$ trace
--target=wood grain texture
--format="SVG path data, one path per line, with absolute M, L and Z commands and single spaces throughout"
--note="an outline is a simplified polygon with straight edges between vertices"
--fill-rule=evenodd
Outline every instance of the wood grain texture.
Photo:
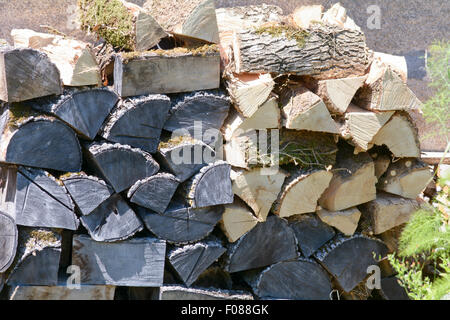
M 159 144 L 161 132 L 164 124 L 167 119 L 170 106 L 170 98 L 164 95 L 146 95 L 122 100 L 106 119 L 101 131 L 100 135 L 107 140 L 132 146 L 143 150 L 150 153 L 155 153 Z
M 222 218 L 220 222 L 220 228 L 224 233 L 230 243 L 236 242 L 238 240 L 245 234 L 256 226 L 260 221 L 247 206 L 243 202 L 238 199 L 234 199 L 236 200 L 231 204 L 226 205 Z
M 165 241 L 158 240 L 151 238 L 137 238 L 116 243 L 107 243 L 95 242 L 88 237 L 83 235 L 78 235 L 73 237 L 73 243 L 72 264 L 81 266 L 81 284 L 89 284 L 145 287 L 157 287 L 162 285 L 165 259 L 166 244 Z
M 347 236 L 350 236 L 354 234 L 358 226 L 359 221 L 361 216 L 361 212 L 356 208 L 350 208 L 350 209 L 339 211 L 331 212 L 324 209 L 318 210 L 317 214 L 321 220 L 329 225 L 334 227 L 341 232 Z
M 68 288 L 65 283 L 61 283 L 55 286 L 32 286 L 20 285 L 9 288 L 8 295 L 8 300 L 13 300 L 18 301 L 25 300 L 23 301 L 36 300 L 58 301 L 65 300 L 71 301 L 88 300 L 114 300 L 115 286 L 89 285 L 83 285 L 78 289 L 73 290 Z
M 18 236 L 18 232 L 17 227 L 13 219 L 7 214 L 0 211 L 0 274 L 6 271 L 12 263 L 16 254 Z
M 237 291 L 220 290 L 200 289 L 188 288 L 181 286 L 161 286 L 159 292 L 154 299 L 159 300 L 253 300 L 253 296 L 249 292 Z

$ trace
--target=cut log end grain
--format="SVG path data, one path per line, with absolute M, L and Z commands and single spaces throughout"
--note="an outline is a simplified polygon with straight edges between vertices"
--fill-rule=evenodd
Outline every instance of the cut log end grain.
M 223 214 L 222 218 L 220 222 L 220 227 L 226 236 L 229 242 L 231 243 L 235 242 L 241 238 L 245 234 L 255 227 L 260 221 L 241 201 L 235 200 L 233 204 L 226 205 Z
M 7 214 L 0 211 L 0 273 L 5 272 L 13 262 L 16 254 L 18 235 L 18 231 L 14 219 Z
M 288 217 L 299 214 L 315 212 L 317 208 L 318 201 L 322 194 L 328 187 L 333 177 L 331 172 L 324 170 L 319 170 L 314 172 L 302 172 L 302 171 L 294 173 L 285 181 L 278 198 L 275 206 L 274 213 L 281 217 Z
M 357 234 L 352 237 L 338 237 L 318 251 L 314 256 L 319 262 L 336 280 L 338 284 L 345 292 L 349 292 L 355 288 L 359 283 L 367 277 L 367 267 L 373 265 L 377 265 L 374 254 L 377 258 L 381 256 L 384 257 L 387 253 L 387 249 L 383 242 Z
M 0 46 L 0 80 L 0 100 L 8 102 L 18 102 L 40 97 L 63 93 L 60 78 L 60 74 L 56 66 L 50 60 L 46 54 L 33 49 L 25 48 L 13 48 L 6 46 Z
M 321 22 L 323 12 L 324 8 L 322 5 L 312 5 L 308 6 L 302 6 L 295 9 L 292 15 L 292 20 L 295 26 L 300 27 L 298 28 L 306 29 L 312 24 Z
M 335 212 L 331 212 L 323 209 L 317 211 L 317 214 L 321 220 L 329 225 L 334 227 L 347 236 L 352 236 L 355 232 L 358 226 L 359 221 L 361 216 L 361 212 L 356 208 L 349 209 Z
M 180 286 L 163 286 L 159 288 L 159 292 L 155 298 L 158 300 L 247 300 L 254 300 L 253 296 L 249 293 L 241 291 L 237 291 L 206 289 L 200 289 L 188 288 Z
M 127 99 L 120 102 L 114 110 L 110 114 L 103 125 L 101 136 L 105 139 L 110 141 L 128 145 L 141 149 L 150 153 L 155 153 L 159 144 L 162 128 L 169 115 L 170 103 L 169 97 L 162 95 L 146 95 Z

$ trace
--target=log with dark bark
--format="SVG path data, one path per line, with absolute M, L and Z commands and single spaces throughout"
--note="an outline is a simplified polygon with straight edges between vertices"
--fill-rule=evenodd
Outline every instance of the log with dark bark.
M 199 275 L 197 279 L 192 285 L 192 287 L 197 288 L 211 288 L 231 290 L 233 287 L 233 281 L 230 274 L 221 268 L 219 262 L 215 262 L 203 272 Z
M 393 276 L 394 277 L 382 278 L 381 281 L 381 288 L 379 291 L 381 296 L 386 300 L 409 300 L 408 294 L 407 293 L 405 289 L 401 285 L 400 287 L 399 281 L 397 277 Z
M 66 123 L 85 139 L 92 140 L 95 138 L 105 120 L 118 101 L 117 95 L 111 90 L 103 88 L 97 89 L 66 89 L 61 96 L 44 98 L 36 100 L 30 101 L 27 105 L 38 111 L 49 113 L 57 117 Z
M 199 173 L 194 176 L 183 184 L 180 189 L 181 193 L 188 199 L 188 203 L 194 208 L 200 208 L 225 204 L 229 204 L 233 203 L 233 196 L 232 185 L 230 176 L 231 166 L 227 163 L 223 161 L 217 161 L 215 163 L 202 168 Z
M 163 283 L 163 276 L 165 260 L 166 242 L 152 238 L 139 238 L 113 243 L 107 243 L 97 242 L 84 235 L 78 235 L 73 238 L 72 264 L 80 266 L 81 274 L 81 284 L 96 284 L 139 287 L 160 287 Z
M 332 26 L 315 24 L 305 31 L 294 27 L 279 25 L 259 28 L 255 30 L 245 30 L 236 34 L 233 42 L 234 60 L 230 66 L 232 71 L 237 73 L 250 72 L 272 73 L 283 74 L 287 73 L 299 75 L 310 75 L 324 79 L 363 75 L 369 66 L 369 54 L 364 35 L 361 31 L 345 29 Z
M 0 274 L 6 271 L 12 263 L 15 257 L 16 253 L 18 236 L 18 232 L 17 227 L 14 220 L 7 214 L 0 211 Z
M 329 300 L 329 295 L 332 290 L 329 277 L 325 270 L 317 263 L 312 260 L 298 259 L 299 260 L 280 262 L 272 265 L 261 271 L 250 271 L 244 274 L 244 278 L 252 288 L 254 293 L 260 298 L 271 299 L 315 300 Z
M 128 197 L 131 202 L 143 207 L 150 209 L 158 213 L 164 213 L 172 198 L 180 182 L 173 175 L 166 173 L 160 173 L 137 182 L 128 190 Z
M 200 91 L 198 92 L 179 95 L 174 99 L 170 112 L 170 116 L 164 124 L 164 129 L 182 136 L 190 134 L 193 138 L 209 144 L 213 141 L 217 141 L 220 137 L 218 135 L 219 131 L 223 124 L 228 114 L 230 106 L 229 98 L 220 91 Z
M 121 192 L 130 187 L 135 183 L 140 180 L 153 175 L 159 170 L 159 164 L 154 160 L 150 154 L 136 148 L 132 148 L 126 145 L 103 143 L 94 143 L 86 147 L 86 154 L 91 163 L 103 178 L 109 182 L 116 192 Z
M 17 256 L 7 273 L 7 283 L 9 286 L 20 285 L 26 285 L 49 286 L 56 285 L 58 281 L 58 270 L 60 261 L 61 247 L 61 238 L 60 234 L 49 229 L 41 229 L 24 227 L 19 229 Z
M 101 204 L 113 195 L 114 191 L 105 181 L 93 176 L 89 176 L 85 174 L 80 173 L 72 175 L 59 177 L 80 211 L 82 215 L 88 215 L 96 209 Z
M 195 51 L 188 49 L 184 49 L 160 51 L 148 51 L 144 53 L 122 53 L 116 55 L 114 66 L 114 90 L 119 96 L 124 97 L 148 94 L 164 93 L 166 94 L 219 88 L 220 84 L 220 57 L 217 46 L 213 45 L 200 48 Z
M 141 207 L 136 208 L 136 211 L 144 222 L 147 229 L 154 233 L 159 238 L 178 245 L 183 244 L 196 242 L 208 236 L 222 217 L 222 214 L 224 210 L 223 206 L 219 206 L 197 209 L 191 208 L 186 205 L 180 199 L 175 198 L 163 214 L 156 213 Z
M 93 240 L 101 242 L 113 242 L 127 239 L 143 229 L 143 224 L 134 212 L 122 198 L 119 194 L 115 194 L 101 204 L 88 215 L 84 215 L 80 217 L 80 221 L 87 230 Z
M 206 242 L 201 242 L 191 245 L 175 248 L 168 253 L 168 260 L 179 276 L 182 279 L 186 286 L 190 287 L 197 279 L 203 271 L 204 271 L 222 255 L 227 250 L 217 241 L 204 241 Z
M 253 300 L 253 296 L 249 292 L 238 291 L 220 290 L 200 289 L 188 288 L 181 286 L 160 286 L 159 291 L 153 299 L 158 300 Z
M 339 236 L 319 250 L 314 256 L 327 271 L 334 277 L 338 284 L 345 292 L 349 292 L 355 288 L 359 283 L 367 277 L 367 268 L 372 265 L 377 265 L 374 255 L 375 253 L 377 260 L 380 256 L 384 257 L 387 253 L 387 248 L 383 242 L 357 234 L 352 237 L 343 237 Z
M 74 211 L 74 205 L 64 186 L 46 171 L 39 169 L 35 169 L 20 167 L 17 169 L 13 167 L 2 167 L 0 171 L 9 170 L 9 178 L 2 192 L 9 195 L 8 201 L 10 202 L 8 214 L 13 217 L 17 225 L 32 227 L 61 228 L 71 230 L 77 230 L 79 223 Z
M 155 157 L 164 169 L 174 174 L 175 176 L 181 183 L 189 179 L 203 167 L 209 163 L 215 161 L 216 157 L 216 152 L 211 147 L 199 140 L 195 140 L 189 136 L 180 136 L 170 139 L 164 139 L 160 144 L 158 148 L 158 152 Z
M 304 215 L 299 215 L 293 216 L 288 219 L 289 227 L 293 230 L 302 254 L 308 258 L 313 255 L 316 251 L 335 236 L 335 232 L 333 228 L 323 222 L 314 214 L 306 214 Z
M 266 222 L 260 223 L 254 228 L 243 236 L 235 243 L 230 245 L 227 252 L 227 256 L 225 262 L 225 270 L 231 273 L 267 266 L 278 262 L 297 258 L 297 244 L 294 233 L 288 226 L 287 222 L 282 219 L 275 216 L 269 216 Z
M 23 48 L 14 48 L 7 46 L 0 46 L 0 100 L 8 102 L 18 102 L 40 97 L 62 93 L 62 86 L 58 69 L 50 60 L 46 54 L 33 49 Z
M 60 121 L 50 117 L 44 116 L 39 116 L 29 111 L 27 107 L 19 104 L 5 105 L 1 108 L 0 123 L 0 161 L 8 163 L 55 170 L 67 172 L 77 172 L 81 170 L 82 155 L 80 144 L 74 131 Z
M 110 141 L 128 145 L 141 149 L 150 153 L 155 153 L 159 144 L 162 129 L 164 124 L 167 119 L 170 106 L 170 98 L 164 95 L 149 95 L 130 98 L 122 101 L 114 109 L 106 120 L 100 133 L 103 138 Z

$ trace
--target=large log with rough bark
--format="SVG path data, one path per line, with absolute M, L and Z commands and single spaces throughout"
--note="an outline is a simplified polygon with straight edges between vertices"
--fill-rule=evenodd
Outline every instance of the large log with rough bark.
M 12 263 L 15 257 L 16 253 L 18 237 L 18 231 L 14 219 L 7 214 L 0 211 L 0 274 L 6 271 Z
M 154 94 L 161 93 L 163 94 L 185 92 L 220 88 L 220 56 L 216 45 L 206 45 L 199 48 L 192 49 L 178 48 L 171 50 L 159 50 L 147 51 L 143 53 L 120 53 L 116 55 L 114 67 L 114 90 L 119 96 L 124 97 L 148 94 Z
M 41 116 L 29 111 L 27 107 L 19 104 L 9 105 L 6 104 L 1 107 L 0 124 L 0 162 L 4 162 L 8 163 L 40 168 L 51 169 L 66 172 L 77 172 L 81 171 L 82 154 L 80 144 L 74 131 L 60 121 L 47 116 Z
M 125 145 L 104 143 L 93 143 L 87 147 L 85 154 L 93 166 L 105 180 L 107 180 L 116 192 L 121 192 L 130 187 L 135 183 L 140 180 L 153 175 L 159 170 L 159 164 L 154 160 L 150 154 L 139 149 Z
M 287 25 L 279 25 L 263 26 L 255 30 L 244 30 L 235 34 L 233 41 L 234 58 L 229 67 L 234 73 L 252 72 L 305 75 L 309 75 L 324 79 L 364 75 L 366 70 L 369 66 L 369 53 L 365 43 L 365 38 L 362 32 L 357 30 L 344 29 L 328 25 L 316 24 L 305 30 Z M 327 39 L 335 39 L 331 42 Z
M 89 44 L 75 39 L 72 39 L 58 35 L 45 33 L 40 33 L 27 29 L 12 29 L 11 34 L 14 41 L 14 46 L 19 47 L 36 49 L 46 54 L 59 70 L 62 82 L 66 86 L 95 86 L 99 85 L 101 81 L 100 74 L 100 69 Z
M 75 235 L 73 241 L 72 264 L 80 266 L 81 276 L 81 284 L 100 285 L 110 285 L 138 287 L 160 287 L 163 283 L 163 277 L 165 260 L 166 242 L 152 238 L 137 238 L 115 243 L 107 243 L 97 242 L 84 235 Z
M 65 122 L 82 137 L 89 140 L 93 140 L 96 136 L 105 120 L 118 101 L 117 95 L 112 91 L 106 88 L 84 89 L 72 88 L 74 89 L 65 89 L 61 96 L 53 97 L 48 97 L 35 100 L 25 104 L 38 111 L 51 114 Z
M 50 60 L 46 54 L 36 50 L 27 48 L 14 48 L 7 46 L 0 46 L 0 100 L 8 102 L 18 102 L 40 97 L 62 93 L 62 86 L 58 69 Z

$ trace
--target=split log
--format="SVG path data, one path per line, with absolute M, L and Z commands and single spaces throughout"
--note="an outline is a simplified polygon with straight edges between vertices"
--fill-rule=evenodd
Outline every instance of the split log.
M 371 153 L 371 155 L 373 159 L 375 167 L 375 175 L 379 181 L 381 176 L 385 175 L 384 174 L 388 169 L 391 163 L 391 158 L 390 156 L 385 154 Z
M 116 243 L 104 243 L 93 241 L 88 236 L 78 235 L 73 237 L 72 265 L 80 265 L 81 275 L 81 284 L 115 285 L 119 286 L 144 287 L 160 287 L 163 283 L 163 278 L 165 258 L 166 245 L 165 241 L 157 240 L 153 238 L 136 238 Z
M 258 73 L 268 73 L 304 75 L 311 75 L 319 79 L 342 78 L 350 76 L 363 76 L 369 65 L 369 53 L 365 43 L 365 38 L 362 32 L 327 25 L 315 24 L 305 31 L 296 27 L 279 25 L 265 27 L 263 26 L 255 30 L 246 30 L 236 34 L 233 40 L 234 60 L 229 67 L 232 72 L 239 73 L 249 72 Z M 321 48 L 320 53 L 316 48 Z M 336 39 L 330 42 L 330 38 Z
M 336 3 L 329 9 L 323 14 L 321 21 L 324 23 L 337 26 L 345 29 L 356 30 L 361 31 L 361 30 L 350 17 L 347 16 L 346 10 L 340 3 Z
M 187 287 L 190 287 L 197 279 L 203 271 L 204 271 L 223 254 L 226 250 L 218 241 L 208 241 L 194 244 L 195 245 L 188 245 L 174 249 L 168 253 L 168 260 L 179 276 L 183 281 Z
M 420 147 L 417 129 L 406 114 L 394 114 L 390 121 L 382 127 L 372 140 L 372 144 L 380 146 L 386 145 L 395 157 L 404 158 L 408 157 L 415 158 L 420 157 Z
M 335 232 L 333 228 L 323 222 L 314 214 L 306 214 L 304 215 L 297 215 L 289 218 L 288 220 L 289 226 L 293 231 L 297 240 L 300 250 L 304 257 L 308 258 L 311 256 L 321 247 L 335 236 Z
M 40 97 L 62 93 L 62 87 L 60 78 L 60 74 L 57 68 L 50 60 L 46 54 L 33 49 L 25 48 L 14 48 L 6 46 L 0 46 L 0 100 L 8 102 L 18 102 Z
M 336 280 L 338 284 L 345 292 L 349 292 L 354 289 L 357 285 L 367 277 L 367 268 L 372 265 L 377 265 L 374 255 L 378 258 L 380 255 L 384 257 L 387 253 L 387 249 L 383 242 L 357 234 L 352 237 L 338 237 L 328 244 L 315 254 L 315 257 L 319 262 Z
M 67 287 L 66 283 L 61 283 L 55 286 L 28 286 L 20 285 L 9 288 L 8 295 L 8 300 L 45 300 L 49 301 L 70 300 L 114 300 L 115 288 L 114 286 L 88 285 L 81 285 L 79 289 L 74 290 Z
M 159 238 L 171 243 L 179 245 L 198 241 L 208 236 L 213 230 L 216 225 L 220 220 L 224 211 L 223 206 L 219 206 L 197 209 L 191 208 L 187 206 L 179 199 L 175 198 L 163 214 L 158 214 L 142 207 L 137 207 L 136 212 L 144 222 L 146 228 L 156 235 Z
M 7 273 L 7 279 L 6 283 L 10 286 L 21 285 L 50 286 L 56 285 L 58 281 L 58 270 L 60 261 L 61 249 L 61 237 L 58 233 L 45 229 L 28 228 L 24 227 L 19 230 L 17 255 L 13 263 Z
M 377 195 L 376 199 L 361 206 L 360 209 L 363 215 L 363 219 L 367 221 L 371 231 L 376 235 L 380 234 L 404 223 L 408 222 L 412 214 L 419 209 L 419 203 L 415 200 L 403 198 L 382 193 Z
M 167 36 L 166 32 L 161 27 L 148 11 L 133 3 L 122 0 L 107 1 L 91 0 L 85 0 L 78 3 L 80 15 L 81 29 L 94 32 L 118 49 L 138 51 L 144 51 L 149 49 L 158 44 L 161 39 Z
M 270 266 L 260 272 L 256 271 L 251 271 L 244 275 L 244 278 L 252 288 L 254 293 L 260 298 L 279 299 L 308 300 L 330 300 L 329 295 L 332 290 L 331 283 L 329 277 L 320 265 L 312 260 L 299 259 L 294 261 L 290 261 L 280 262 Z
M 390 67 L 402 80 L 406 85 L 408 77 L 408 65 L 405 56 L 397 56 L 389 54 L 378 52 L 374 52 L 374 58 L 371 65 L 376 64 L 378 68 L 386 67 Z
M 264 103 L 259 108 L 250 118 L 246 118 L 237 112 L 231 112 L 223 128 L 225 141 L 229 141 L 234 138 L 253 130 L 276 129 L 280 127 L 281 117 L 276 97 L 271 97 Z
M 227 163 L 223 161 L 218 161 L 214 163 L 202 168 L 196 175 L 182 185 L 180 190 L 184 196 L 185 195 L 188 202 L 193 208 L 200 208 L 225 204 L 229 204 L 233 203 L 233 196 L 232 185 L 230 176 L 231 166 Z
M 409 300 L 409 298 L 405 288 L 399 285 L 399 280 L 394 275 L 393 277 L 383 278 L 381 280 L 381 288 L 379 291 L 381 296 L 386 300 Z
M 215 161 L 216 155 L 215 151 L 209 146 L 202 141 L 196 140 L 189 136 L 178 136 L 171 139 L 164 139 L 159 143 L 158 152 L 155 157 L 164 169 L 174 174 L 175 176 L 181 183 L 189 179 L 203 167 L 209 163 Z
M 97 89 L 82 90 L 76 89 L 66 89 L 62 96 L 45 98 L 31 101 L 27 105 L 38 111 L 51 114 L 62 120 L 84 138 L 90 140 L 94 139 L 99 131 L 103 123 L 119 99 L 116 94 L 110 90 L 105 88 L 99 88 Z
M 242 201 L 236 199 L 233 204 L 226 205 L 220 224 L 221 229 L 224 233 L 230 243 L 235 242 L 239 239 L 245 234 L 255 227 L 260 221 L 245 205 Z
M 153 175 L 159 170 L 159 165 L 150 154 L 138 149 L 126 145 L 103 143 L 93 143 L 87 147 L 86 154 L 96 170 L 100 172 L 103 177 L 107 180 L 117 193 L 129 188 L 135 183 L 140 180 Z
M 241 291 L 216 290 L 204 289 L 199 289 L 187 288 L 180 286 L 163 286 L 159 288 L 159 293 L 153 298 L 156 300 L 223 300 L 253 300 L 253 296 L 249 293 Z
M 248 131 L 251 133 L 248 135 L 241 135 L 233 138 L 224 145 L 224 160 L 231 165 L 238 168 L 249 169 L 256 166 L 258 163 L 258 156 L 257 152 L 258 140 L 258 136 L 256 131 Z
M 376 190 L 375 186 L 377 182 L 375 175 L 375 167 L 373 162 L 368 153 L 361 153 L 357 155 L 353 155 L 350 148 L 344 146 L 338 152 L 336 165 L 333 173 L 333 177 L 328 188 L 322 195 L 319 201 L 320 206 L 330 211 L 338 211 L 350 208 L 370 201 L 376 199 Z
M 341 127 L 341 134 L 345 139 L 349 139 L 358 149 L 354 152 L 368 151 L 373 145 L 372 143 L 373 139 L 385 124 L 390 120 L 394 113 L 393 111 L 381 112 L 377 113 L 362 109 L 356 106 L 351 104 L 345 116 L 345 123 L 343 127 Z
M 352 208 L 346 210 L 331 212 L 324 209 L 318 210 L 317 214 L 322 221 L 333 227 L 334 227 L 347 236 L 352 236 L 355 232 L 358 226 L 359 221 L 361 216 L 361 212 L 356 208 Z
M 231 171 L 231 178 L 233 182 L 232 187 L 233 192 L 251 208 L 259 221 L 265 221 L 272 207 L 272 205 L 278 197 L 287 174 L 279 169 L 271 174 L 267 174 L 266 168 L 256 168 L 250 171 L 239 170 L 241 171 Z
M 377 189 L 393 194 L 412 199 L 416 199 L 419 194 L 425 189 L 432 178 L 433 174 L 428 165 L 417 159 L 411 159 L 405 158 L 391 164 L 384 175 L 378 180 Z
M 143 224 L 134 212 L 122 198 L 119 194 L 115 194 L 101 204 L 88 215 L 84 215 L 80 217 L 81 222 L 88 232 L 93 240 L 103 242 L 113 242 L 127 239 L 143 229 Z
M 10 266 L 12 264 L 16 254 L 17 245 L 18 237 L 18 232 L 17 227 L 13 219 L 7 214 L 0 211 L 0 273 L 5 272 Z
M 112 196 L 114 192 L 112 188 L 104 181 L 96 177 L 80 173 L 72 175 L 59 177 L 82 214 L 82 215 L 86 216 L 93 212 L 101 204 Z
M 295 26 L 300 27 L 298 28 L 306 29 L 315 23 L 320 23 L 321 21 L 324 8 L 322 5 L 312 5 L 308 6 L 302 6 L 295 9 L 292 15 L 292 20 Z
M 275 216 L 269 216 L 266 222 L 260 223 L 250 231 L 239 239 L 237 242 L 229 246 L 225 263 L 225 270 L 231 273 L 268 266 L 283 261 L 298 258 L 297 245 L 294 233 L 288 226 L 287 222 Z
M 318 84 L 317 94 L 322 98 L 329 111 L 333 114 L 337 114 L 341 115 L 345 113 L 357 91 L 364 83 L 366 77 L 365 76 L 361 77 L 353 77 L 337 79 L 332 79 L 319 81 Z
M 136 182 L 129 190 L 127 195 L 131 202 L 143 207 L 150 209 L 158 213 L 164 213 L 168 206 L 179 184 L 179 182 L 173 175 L 165 173 L 160 173 L 153 176 Z
M 213 43 L 219 43 L 219 35 L 215 10 L 215 2 L 212 0 L 169 0 L 163 1 L 147 0 L 144 6 L 145 9 L 149 10 L 161 26 L 166 30 L 175 34 L 179 34 Z
M 283 126 L 289 129 L 315 131 L 333 133 L 339 133 L 337 126 L 330 114 L 325 104 L 321 98 L 302 86 L 296 85 L 298 86 L 291 86 L 282 91 L 280 99 L 284 118 Z
M 275 83 L 270 74 L 229 74 L 226 83 L 228 92 L 237 111 L 245 117 L 248 118 L 252 116 L 267 100 L 274 87 Z
M 14 219 L 16 224 L 22 226 L 35 227 L 58 228 L 73 230 L 77 230 L 79 223 L 74 211 L 74 205 L 66 189 L 54 177 L 44 170 L 19 167 L 18 169 L 12 168 L 2 168 L 1 170 L 10 170 L 10 176 L 3 192 L 9 195 L 10 208 L 9 215 Z
M 180 95 L 176 97 L 172 103 L 172 107 L 170 111 L 170 115 L 164 125 L 164 129 L 178 135 L 185 135 L 190 134 L 194 139 L 202 141 L 209 144 L 213 141 L 217 142 L 222 137 L 219 137 L 219 131 L 223 124 L 228 114 L 230 106 L 229 98 L 223 92 L 214 90 L 215 91 L 202 91 Z
M 93 85 L 97 86 L 101 83 L 100 74 L 100 70 L 94 55 L 89 44 L 75 39 L 72 39 L 58 35 L 45 33 L 39 33 L 29 29 L 13 29 L 11 32 L 15 47 L 30 48 L 38 50 L 46 54 L 52 63 L 54 63 L 59 70 L 63 85 L 68 86 L 86 86 Z
M 167 119 L 170 106 L 170 98 L 164 95 L 150 95 L 131 98 L 121 101 L 114 109 L 104 123 L 100 134 L 103 138 L 110 141 L 128 145 L 141 149 L 150 153 L 155 153 L 159 144 L 161 133 L 164 123 Z
M 369 74 L 364 87 L 355 95 L 355 103 L 359 106 L 368 110 L 376 111 L 405 110 L 405 111 L 419 109 L 421 105 L 421 103 L 412 91 L 410 90 L 397 73 L 396 73 L 388 66 L 376 62 L 371 65 Z
M 0 150 L 0 161 L 14 164 L 55 170 L 67 172 L 77 172 L 81 171 L 82 154 L 80 145 L 75 133 L 67 126 L 60 121 L 46 116 L 37 116 L 22 105 L 7 105 L 3 108 L 0 118 L 0 133 L 1 137 Z
M 142 53 L 121 53 L 116 55 L 114 67 L 114 90 L 119 96 L 124 97 L 148 94 L 164 93 L 166 94 L 219 88 L 220 84 L 220 56 L 216 45 L 206 45 L 202 47 L 192 49 L 176 48 L 172 50 L 158 51 L 149 51 Z
M 289 178 L 287 178 L 282 187 L 274 208 L 274 213 L 283 218 L 289 217 L 295 215 L 314 212 L 316 211 L 319 199 L 324 192 L 328 187 L 334 175 L 330 171 L 322 170 L 317 170 L 308 172 L 302 171 L 293 172 Z

